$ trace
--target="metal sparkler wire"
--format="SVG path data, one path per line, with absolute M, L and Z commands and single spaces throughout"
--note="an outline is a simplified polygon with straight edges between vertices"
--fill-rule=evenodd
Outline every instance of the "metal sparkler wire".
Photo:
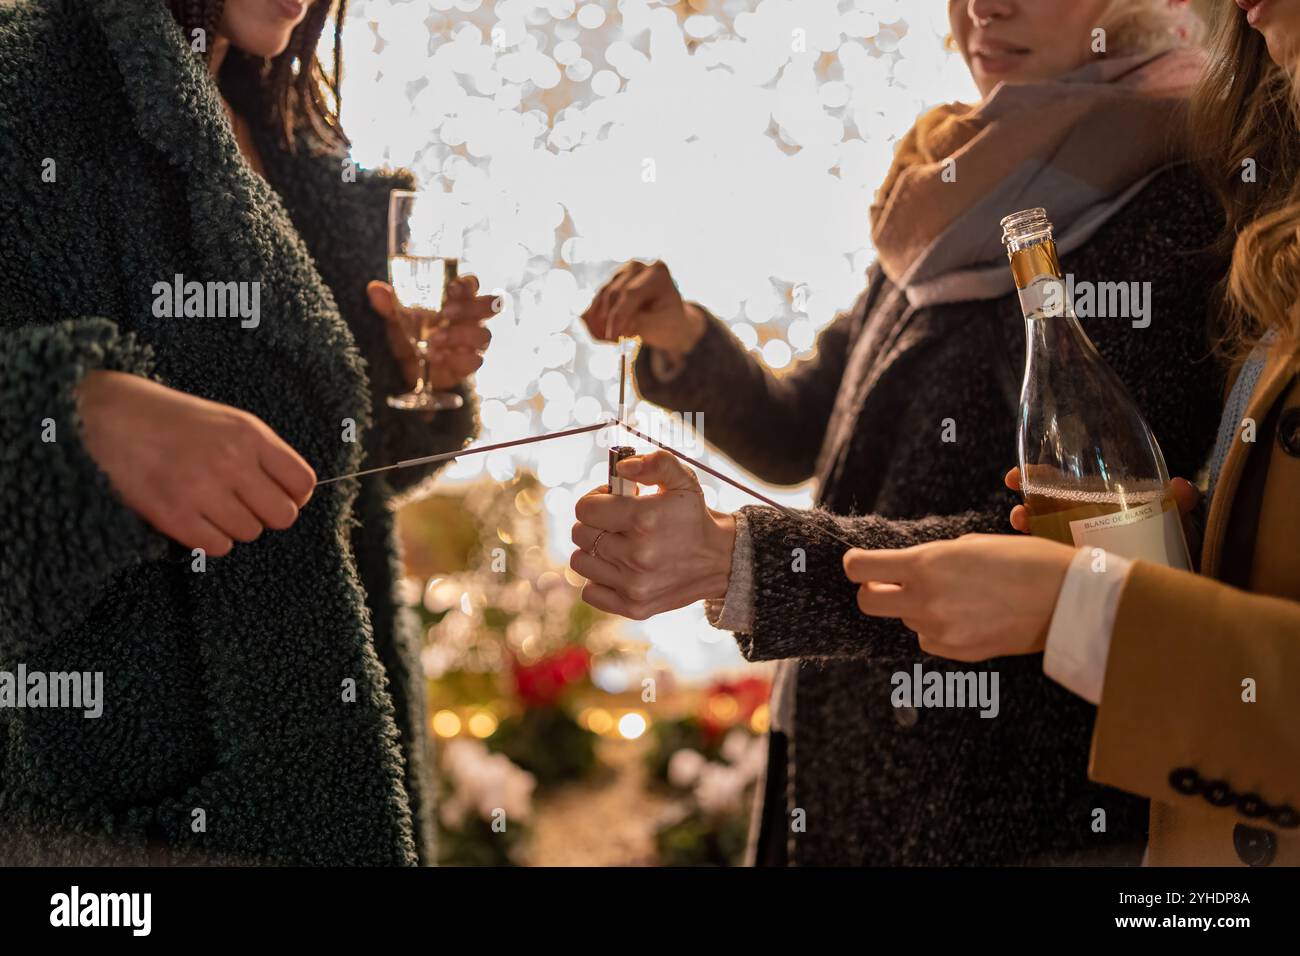
M 819 524 L 806 515 L 787 507 L 734 479 L 673 448 L 646 435 L 624 422 L 614 422 L 633 435 L 672 454 L 681 460 L 742 491 L 794 520 L 802 522 L 820 531 L 850 549 L 860 547 Z
M 377 467 L 317 481 L 316 486 L 328 484 L 350 478 L 355 478 L 442 461 L 447 461 L 474 454 L 478 454 L 596 431 L 617 424 L 613 419 L 591 425 L 535 436 L 481 446 L 472 446 L 458 450 L 410 459 L 403 460 L 391 465 Z
M 817 530 L 850 549 L 858 547 L 847 539 L 816 522 L 810 517 L 780 504 L 767 496 L 683 453 L 639 431 L 623 420 L 626 412 L 625 397 L 627 366 L 627 353 L 622 335 L 618 340 L 620 356 L 620 372 L 618 417 L 591 425 L 477 447 L 473 446 L 453 451 L 400 461 L 392 465 L 377 467 L 317 481 L 316 485 L 320 486 L 352 478 L 359 478 L 398 469 L 423 465 L 443 461 L 596 431 L 613 426 L 619 427 L 645 441 L 672 454 L 679 459 L 732 486 L 780 512 L 787 517 Z
M 320 486 L 352 478 L 358 478 L 404 468 L 451 460 L 475 454 L 479 454 L 587 433 L 610 427 L 620 427 L 629 433 L 657 447 L 669 452 L 686 463 L 736 488 L 794 520 L 812 527 L 850 549 L 858 546 L 799 512 L 780 504 L 764 494 L 645 434 L 626 423 L 613 419 L 591 425 L 508 441 L 452 451 L 400 461 L 395 464 L 373 468 L 320 480 L 315 485 Z

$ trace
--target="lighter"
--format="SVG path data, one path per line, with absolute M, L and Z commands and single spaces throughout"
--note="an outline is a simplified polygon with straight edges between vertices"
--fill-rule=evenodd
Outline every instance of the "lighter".
M 630 446 L 613 446 L 609 448 L 608 484 L 611 494 L 626 496 L 637 496 L 637 485 L 635 481 L 620 477 L 617 471 L 617 464 L 621 461 L 636 455 L 635 449 Z

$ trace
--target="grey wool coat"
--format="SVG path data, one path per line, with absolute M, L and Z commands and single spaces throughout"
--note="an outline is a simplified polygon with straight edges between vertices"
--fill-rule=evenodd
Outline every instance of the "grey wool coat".
M 785 798 L 766 801 L 758 846 L 782 845 L 786 862 L 807 865 L 946 865 L 1140 861 L 1147 822 L 1146 802 L 1087 780 L 1089 744 L 1096 709 L 1044 676 L 1041 654 L 971 665 L 936 659 L 920 652 L 915 635 L 897 621 L 864 617 L 842 569 L 843 545 L 772 509 L 745 508 L 755 551 L 753 629 L 735 637 L 749 660 L 799 660 L 787 761 L 768 772 L 785 778 Z M 779 378 L 766 371 L 716 319 L 670 381 L 656 379 L 648 348 L 638 355 L 637 380 L 642 396 L 672 409 L 702 413 L 704 437 L 755 475 L 778 485 L 817 479 L 815 521 L 865 548 L 896 548 L 973 532 L 1009 533 L 1008 514 L 1016 499 L 1003 487 L 1003 475 L 1015 462 L 1018 400 L 1024 359 L 1024 319 L 1012 285 L 1003 299 L 911 309 L 904 294 L 873 268 L 866 293 L 820 336 L 816 357 Z M 1198 255 L 1214 239 L 1221 220 L 1194 174 L 1176 166 L 1160 174 L 1064 265 L 1081 280 L 1152 282 L 1151 327 L 1138 330 L 1123 318 L 1083 319 L 1085 330 L 1131 391 L 1161 442 L 1171 473 L 1194 478 L 1213 444 L 1219 411 L 1219 373 L 1209 357 L 1207 307 L 1218 268 Z M 891 677 L 919 665 L 926 671 L 998 671 L 1000 714 L 987 720 L 975 709 L 894 708 Z M 955 441 L 942 441 L 947 419 L 955 423 Z M 806 571 L 796 569 L 795 548 L 806 551 Z M 1105 810 L 1105 832 L 1095 832 L 1096 809 Z M 1023 205 L 1050 205 L 1050 197 L 1028 197 Z
M 405 387 L 363 286 L 385 275 L 387 192 L 411 180 L 363 173 L 352 183 L 342 175 L 343 154 L 286 153 L 262 139 L 271 188 L 241 159 L 211 79 L 160 0 L 8 0 L 0 5 L 0 493 L 0 671 L 102 672 L 104 713 L 96 720 L 65 709 L 0 709 L 0 863 L 231 863 L 411 865 L 432 860 L 433 784 L 415 632 L 393 598 L 396 568 L 389 497 L 403 488 L 380 479 L 320 486 L 291 530 L 266 535 L 195 572 L 189 555 L 123 507 L 81 443 L 73 391 L 88 369 L 120 370 L 256 414 L 305 457 L 320 478 L 462 445 L 476 428 L 474 406 L 427 421 L 389 410 L 382 399 Z M 180 273 L 188 280 L 260 282 L 261 320 L 244 329 L 237 318 L 154 317 L 152 287 Z M 46 421 L 54 422 L 56 441 L 42 441 Z M 349 418 L 360 440 L 344 438 Z

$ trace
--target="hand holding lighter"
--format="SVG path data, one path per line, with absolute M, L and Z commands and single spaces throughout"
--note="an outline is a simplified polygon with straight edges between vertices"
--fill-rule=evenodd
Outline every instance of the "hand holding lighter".
M 625 496 L 636 496 L 638 492 L 636 482 L 619 476 L 617 470 L 617 466 L 619 462 L 635 455 L 635 449 L 630 446 L 613 446 L 609 449 L 608 466 L 608 485 L 610 494 Z

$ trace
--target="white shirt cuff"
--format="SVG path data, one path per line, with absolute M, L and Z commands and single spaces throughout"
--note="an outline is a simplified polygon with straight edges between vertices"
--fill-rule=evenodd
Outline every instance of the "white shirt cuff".
M 1043 667 L 1047 676 L 1094 705 L 1100 704 L 1110 644 L 1120 597 L 1132 565 L 1131 561 L 1117 555 L 1092 548 L 1080 548 L 1071 564 L 1061 587 L 1046 640 Z

